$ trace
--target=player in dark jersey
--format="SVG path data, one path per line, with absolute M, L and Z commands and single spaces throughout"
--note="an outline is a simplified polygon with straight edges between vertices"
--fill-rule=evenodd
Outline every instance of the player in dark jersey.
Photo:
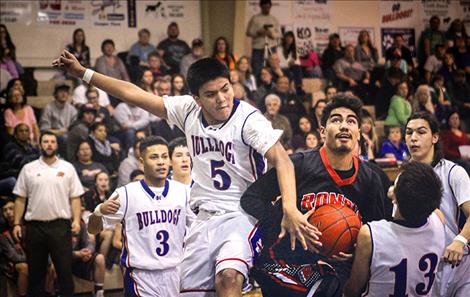
M 294 164 L 296 177 L 297 206 L 306 216 L 310 215 L 311 210 L 325 204 L 340 204 L 348 206 L 360 215 L 363 223 L 384 218 L 384 194 L 379 176 L 360 161 L 354 152 L 358 142 L 362 104 L 359 99 L 343 95 L 338 95 L 325 107 L 321 120 L 321 134 L 326 143 L 318 150 L 294 154 L 291 158 Z M 264 296 L 340 296 L 342 287 L 349 276 L 352 260 L 352 254 L 339 253 L 331 259 L 321 256 L 318 252 L 317 238 L 313 233 L 309 238 L 309 250 L 296 249 L 292 251 L 288 238 L 278 239 L 279 225 L 282 218 L 282 209 L 279 197 L 280 191 L 276 181 L 276 170 L 271 170 L 248 188 L 241 198 L 241 205 L 245 211 L 259 220 L 258 230 L 252 232 L 250 239 L 256 259 L 252 273 L 261 287 Z

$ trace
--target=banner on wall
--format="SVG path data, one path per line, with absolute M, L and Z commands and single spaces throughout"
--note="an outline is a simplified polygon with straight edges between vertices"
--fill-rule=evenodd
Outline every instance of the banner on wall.
M 418 18 L 418 2 L 411 0 L 403 0 L 399 1 L 393 0 L 381 0 L 379 4 L 380 19 L 381 27 L 414 27 Z
M 31 25 L 32 21 L 32 5 L 31 1 L 2 1 L 0 4 L 0 23 L 8 25 L 9 24 L 15 25 L 13 24 Z
M 90 5 L 91 13 L 91 26 L 110 27 L 125 27 L 127 24 L 127 12 L 128 8 L 127 1 L 123 0 L 91 0 L 90 2 L 86 2 Z
M 86 17 L 87 11 L 88 1 L 74 0 L 69 1 L 53 0 L 41 0 L 37 2 L 33 2 L 37 5 L 37 14 L 36 21 L 38 25 L 61 26 L 77 26 L 82 27 L 88 25 L 88 21 Z
M 296 24 L 294 27 L 294 33 L 296 41 L 297 54 L 300 56 L 306 56 L 310 51 L 315 50 L 315 46 L 314 39 L 315 32 L 310 28 L 312 28 L 310 25 L 306 24 Z
M 392 46 L 393 42 L 393 38 L 395 34 L 402 34 L 403 37 L 407 46 L 411 50 L 412 56 L 416 56 L 415 39 L 415 28 L 381 28 L 381 41 L 382 55 L 385 56 L 386 50 Z
M 182 0 L 184 1 L 139 1 L 141 5 L 138 14 L 142 20 L 147 19 L 148 21 L 163 20 L 181 22 L 192 13 L 187 10 L 193 8 L 187 3 L 189 2 Z
M 314 1 L 310 0 L 297 0 L 293 2 L 293 19 L 297 22 L 312 22 L 316 24 L 325 24 L 330 21 L 331 17 L 329 1 L 327 0 L 318 0 Z
M 338 29 L 338 33 L 340 36 L 341 41 L 343 45 L 344 46 L 350 44 L 354 46 L 357 44 L 358 40 L 359 33 L 364 30 L 368 32 L 372 43 L 373 45 L 375 41 L 375 32 L 374 28 L 370 27 L 339 27 Z
M 417 3 L 419 8 L 422 14 L 421 17 L 421 25 L 423 29 L 429 27 L 429 22 L 432 16 L 437 16 L 441 19 L 441 23 L 440 30 L 447 30 L 452 20 L 457 18 L 462 19 L 468 17 L 468 11 L 466 16 L 465 14 L 464 7 L 468 8 L 470 6 L 470 2 L 467 0 L 449 1 L 451 0 L 423 0 Z

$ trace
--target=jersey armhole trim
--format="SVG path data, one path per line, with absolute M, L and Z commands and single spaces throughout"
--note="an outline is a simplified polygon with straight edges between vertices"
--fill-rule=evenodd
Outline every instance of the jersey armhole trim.
M 194 110 L 197 106 L 197 105 L 196 103 L 194 107 L 193 105 L 193 107 L 186 115 L 184 119 L 182 129 L 183 127 L 183 132 L 185 132 L 185 125 L 186 121 L 189 116 Z
M 255 110 L 253 111 L 249 114 L 248 115 L 245 119 L 242 125 L 241 130 L 241 138 L 243 143 L 248 146 L 248 145 L 245 141 L 243 135 L 243 133 L 244 127 L 249 117 L 253 114 L 259 110 Z
M 127 188 L 125 185 L 124 187 L 126 195 L 126 207 L 124 212 L 123 219 L 123 221 L 126 216 L 128 207 L 128 195 Z
M 455 196 L 454 190 L 453 190 L 451 182 L 450 183 L 451 177 L 451 173 L 453 169 L 458 165 L 456 164 L 454 164 L 450 169 L 447 177 L 447 181 L 451 192 L 452 194 L 452 196 L 459 208 L 458 202 L 457 204 L 457 200 Z

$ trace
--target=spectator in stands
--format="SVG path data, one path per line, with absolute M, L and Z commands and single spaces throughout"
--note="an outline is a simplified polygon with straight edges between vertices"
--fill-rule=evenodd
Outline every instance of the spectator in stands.
M 69 102 L 69 96 L 70 86 L 66 84 L 60 84 L 55 87 L 54 94 L 54 101 L 48 103 L 44 109 L 43 109 L 40 121 L 40 127 L 41 131 L 49 131 L 53 133 L 57 136 L 59 144 L 59 150 L 62 156 L 66 156 L 66 140 L 70 125 L 75 121 L 77 115 L 77 111 Z
M 444 157 L 448 159 L 457 163 L 463 167 L 469 172 L 470 166 L 470 157 L 461 155 L 459 150 L 459 146 L 470 145 L 470 141 L 465 132 L 460 129 L 460 117 L 458 112 L 454 110 L 454 111 L 450 113 L 447 122 L 446 128 L 441 131 L 440 135 L 443 145 L 443 149 Z
M 435 114 L 438 120 L 443 124 L 444 124 L 447 117 L 452 108 L 452 99 L 449 92 L 445 86 L 445 81 L 443 76 L 439 74 L 436 74 L 433 80 L 433 88 L 431 88 L 432 103 L 434 104 L 435 108 Z
M 121 143 L 123 143 L 125 152 L 131 147 L 132 147 L 135 141 L 135 133 L 137 130 L 144 129 L 148 126 L 149 122 L 148 112 L 138 107 L 125 102 L 122 102 L 117 106 L 113 115 L 115 120 L 118 122 L 121 127 Z
M 463 37 L 464 39 L 468 38 L 468 33 L 467 35 L 466 29 L 463 23 L 460 19 L 454 19 L 451 23 L 446 33 L 445 32 L 445 37 L 447 41 L 448 47 L 451 47 L 455 45 L 455 39 L 458 37 Z
M 72 104 L 79 110 L 82 105 L 90 101 L 87 97 L 87 92 L 89 89 L 93 89 L 97 91 L 97 101 L 98 105 L 102 107 L 107 109 L 109 113 L 113 113 L 114 109 L 110 102 L 108 94 L 100 89 L 90 85 L 83 81 L 82 83 L 73 90 L 72 99 Z
M 377 133 L 375 127 L 375 122 L 371 114 L 367 110 L 363 109 L 362 111 L 361 128 L 361 137 L 364 143 L 364 148 L 363 155 L 367 155 L 367 160 L 371 160 L 375 158 L 375 154 L 379 152 L 379 141 Z
M 297 148 L 295 152 L 301 152 L 309 150 L 317 149 L 321 144 L 321 140 L 320 133 L 317 131 L 313 130 L 306 133 L 304 139 L 304 146 Z
M 133 171 L 132 171 L 130 175 L 130 181 L 132 182 L 139 181 L 143 179 L 144 179 L 144 174 L 143 170 L 138 169 Z
M 425 65 L 424 63 L 425 79 L 428 84 L 432 83 L 431 82 L 432 76 L 439 72 L 443 64 L 443 61 L 446 50 L 446 48 L 444 44 L 437 44 L 436 46 L 435 53 L 427 58 Z
M 260 85 L 258 86 L 256 91 L 252 94 L 253 98 L 252 98 L 256 103 L 257 107 L 262 111 L 264 111 L 265 106 L 264 102 L 264 98 L 265 98 L 267 94 L 272 93 L 274 90 L 273 76 L 270 68 L 268 67 L 263 67 L 261 71 L 260 78 Z
M 360 63 L 367 71 L 371 72 L 378 62 L 378 50 L 374 47 L 370 38 L 369 31 L 363 30 L 359 32 L 358 38 L 358 42 L 355 48 L 355 57 L 358 63 Z
M 5 175 L 3 177 L 10 176 L 17 176 L 22 167 L 26 164 L 38 158 L 39 156 L 39 151 L 36 147 L 31 144 L 30 134 L 30 130 L 29 126 L 23 123 L 20 123 L 15 126 L 13 134 L 14 138 L 13 141 L 7 143 L 3 149 L 2 162 L 6 166 L 1 169 Z
M 21 79 L 17 78 L 18 79 L 12 79 L 7 82 L 6 86 L 2 92 L 0 93 L 0 97 L 5 98 L 7 98 L 9 90 L 13 88 L 20 90 L 23 95 L 27 94 Z
M 315 102 L 315 103 L 313 107 L 311 108 L 310 113 L 310 122 L 312 126 L 311 130 L 317 130 L 319 131 L 321 124 L 321 117 L 324 109 L 327 103 L 327 99 L 320 99 Z
M 470 85 L 465 79 L 465 72 L 462 70 L 457 70 L 454 81 L 455 80 L 452 91 L 453 102 L 458 108 L 463 121 L 467 132 L 470 132 Z
M 308 133 L 312 131 L 312 125 L 309 118 L 306 116 L 301 116 L 299 120 L 298 125 L 294 128 L 296 132 L 291 141 L 292 147 L 294 151 L 300 148 L 306 147 L 305 146 L 305 141 L 307 134 Z
M 113 131 L 112 127 L 114 126 L 115 121 L 111 117 L 109 109 L 112 109 L 113 113 L 115 111 L 109 103 L 108 108 L 103 107 L 99 102 L 101 102 L 100 97 L 102 93 L 96 87 L 91 87 L 87 89 L 85 94 L 88 104 L 91 104 L 96 111 L 95 117 L 95 121 L 104 123 L 109 130 Z
M 376 111 L 376 119 L 385 119 L 388 111 L 391 99 L 395 95 L 397 85 L 404 79 L 404 73 L 399 69 L 395 68 L 391 68 L 386 71 L 385 78 L 381 84 L 375 96 L 375 101 L 374 103 Z
M 137 140 L 134 145 L 132 151 L 129 151 L 128 156 L 123 160 L 119 166 L 118 175 L 118 186 L 122 186 L 128 184 L 130 181 L 130 173 L 137 169 L 143 169 L 140 160 L 141 155 L 140 154 L 140 140 Z
M 133 44 L 129 50 L 127 57 L 127 63 L 130 64 L 131 60 L 131 56 L 138 57 L 140 65 L 148 65 L 148 55 L 156 50 L 155 46 L 150 43 L 150 37 L 151 35 L 149 30 L 145 28 L 138 31 L 138 41 Z
M 31 106 L 27 104 L 27 100 L 24 94 L 20 88 L 11 87 L 8 92 L 7 97 L 7 107 L 4 112 L 5 125 L 7 132 L 11 135 L 13 135 L 13 131 L 16 126 L 20 123 L 24 123 L 29 127 L 30 135 L 31 140 L 33 145 L 37 145 L 39 142 L 39 129 L 35 115 L 33 110 Z
M 171 83 L 171 96 L 177 96 L 188 95 L 189 91 L 185 78 L 182 74 L 176 74 L 172 76 Z
M 291 125 L 291 127 L 295 126 L 301 116 L 306 115 L 306 111 L 302 101 L 300 97 L 291 89 L 290 84 L 289 78 L 287 76 L 279 77 L 274 90 L 274 94 L 278 95 L 281 100 L 281 106 L 280 113 L 288 118 Z
M 249 91 L 251 95 L 257 88 L 256 78 L 255 77 L 252 73 L 249 57 L 243 56 L 237 61 L 236 66 L 236 70 L 238 71 L 240 78 L 240 83 L 242 83 Z
M 182 183 L 190 187 L 192 186 L 193 181 L 191 177 L 191 173 L 192 163 L 190 154 L 185 137 L 176 138 L 169 143 L 169 154 L 171 161 L 171 179 Z
M 168 25 L 167 32 L 167 38 L 163 40 L 158 44 L 157 48 L 165 63 L 169 68 L 169 74 L 173 74 L 180 73 L 180 64 L 183 57 L 192 51 L 186 42 L 178 38 L 179 34 L 179 28 L 177 22 L 173 22 Z
M 11 56 L 11 54 L 8 50 L 8 48 L 4 48 L 3 46 L 0 46 L 0 69 L 6 70 L 9 75 L 10 75 L 10 79 L 19 78 L 19 74 L 15 62 Z
M 205 56 L 204 49 L 204 44 L 202 40 L 198 38 L 197 38 L 192 41 L 192 43 L 191 52 L 185 55 L 182 59 L 180 63 L 180 72 L 185 78 L 187 75 L 188 70 L 190 66 L 190 65 L 198 60 L 203 58 Z
M 89 127 L 95 122 L 96 114 L 96 110 L 93 105 L 88 103 L 81 106 L 80 110 L 76 121 L 72 123 L 69 129 L 68 137 L 67 142 L 67 160 L 73 162 L 76 156 L 76 152 L 80 143 L 88 138 L 89 132 Z
M 455 44 L 451 49 L 450 47 L 449 52 L 452 53 L 452 54 L 455 59 L 455 63 L 458 69 L 463 69 L 466 73 L 469 78 L 470 76 L 470 51 L 468 47 L 466 45 L 466 38 L 462 36 L 457 36 L 455 39 Z
M 142 72 L 142 75 L 138 84 L 142 89 L 148 92 L 152 92 L 152 86 L 154 79 L 154 78 L 150 69 L 146 68 L 144 68 Z
M 159 52 L 153 52 L 148 55 L 148 59 L 149 71 L 150 69 L 152 76 L 153 74 L 153 80 L 158 80 L 168 74 L 168 68 L 164 65 L 163 65 L 161 57 L 158 53 Z
M 107 130 L 105 125 L 101 123 L 94 123 L 90 128 L 90 132 L 89 141 L 91 146 L 92 152 L 92 160 L 99 163 L 103 164 L 107 170 L 111 175 L 115 174 L 117 170 L 119 165 L 119 161 L 120 145 L 117 143 L 111 143 L 107 136 Z
M 281 41 L 281 45 L 277 48 L 277 54 L 280 60 L 279 63 L 281 68 L 285 75 L 289 76 L 294 83 L 297 90 L 301 90 L 302 84 L 302 70 L 300 64 L 300 60 L 297 53 L 297 49 L 296 44 L 295 37 L 292 31 L 287 31 L 284 35 Z
M 324 88 L 326 89 L 324 91 L 325 95 L 325 99 L 327 102 L 331 101 L 332 97 L 336 95 L 337 93 L 337 88 L 334 86 L 330 85 Z
M 85 36 L 84 30 L 82 28 L 78 28 L 74 30 L 73 35 L 73 42 L 67 45 L 66 49 L 75 56 L 80 63 L 82 65 L 87 68 L 91 67 L 90 60 L 90 51 L 88 46 L 86 45 Z
M 357 62 L 354 56 L 355 50 L 352 45 L 346 45 L 344 52 L 344 57 L 337 60 L 333 66 L 334 71 L 337 78 L 342 82 L 342 90 L 351 90 L 356 94 L 366 103 L 366 86 L 369 84 L 370 74 L 361 64 Z
M 391 99 L 390 106 L 388 110 L 388 114 L 384 124 L 387 126 L 404 126 L 411 114 L 412 109 L 409 101 L 408 100 L 408 96 L 409 92 L 408 83 L 405 81 L 397 85 L 395 95 Z
M 40 142 L 42 153 L 42 158 L 25 165 L 21 171 L 13 192 L 17 197 L 15 203 L 15 211 L 13 237 L 18 241 L 25 235 L 25 242 L 29 277 L 28 296 L 44 296 L 44 288 L 49 254 L 50 255 L 58 276 L 61 296 L 73 297 L 74 288 L 71 265 L 72 241 L 71 234 L 80 232 L 80 216 L 81 212 L 80 197 L 83 193 L 83 189 L 75 170 L 72 164 L 58 158 L 56 154 L 58 148 L 56 135 L 51 132 L 45 132 L 41 135 Z M 26 208 L 25 216 L 27 232 L 23 235 L 21 221 Z
M 414 67 L 413 59 L 412 54 L 410 50 L 406 45 L 404 37 L 401 33 L 396 33 L 393 38 L 394 40 L 392 46 L 386 50 L 385 57 L 387 61 L 391 61 L 396 53 L 399 52 L 401 57 L 406 61 L 407 67 L 408 67 L 407 72 L 411 72 Z
M 444 56 L 444 61 L 442 66 L 438 72 L 439 75 L 443 77 L 444 81 L 444 85 L 447 89 L 451 89 L 454 82 L 454 76 L 457 70 L 457 68 L 453 54 L 447 52 Z
M 413 113 L 416 112 L 428 112 L 432 114 L 436 113 L 435 112 L 434 106 L 432 103 L 432 99 L 430 89 L 428 85 L 423 84 L 423 85 L 418 86 L 414 95 L 414 97 L 412 103 L 412 109 Z
M 250 99 L 247 95 L 247 93 L 245 87 L 239 82 L 235 82 L 237 83 L 232 83 L 232 86 L 234 94 L 234 98 L 236 98 L 240 100 L 246 101 L 251 104 Z M 238 72 L 234 71 L 235 72 L 236 72 L 238 76 Z
M 260 0 L 259 5 L 262 11 L 258 14 L 253 16 L 250 20 L 247 27 L 246 34 L 247 36 L 252 38 L 252 52 L 251 59 L 253 72 L 256 78 L 260 75 L 262 67 L 264 66 L 265 58 L 268 54 L 266 50 L 271 53 L 275 52 L 278 44 L 278 40 L 281 36 L 281 30 L 279 22 L 276 17 L 270 15 L 271 6 L 272 6 L 271 0 Z
M 427 28 L 422 32 L 418 42 L 418 56 L 417 54 L 419 64 L 423 65 L 428 57 L 435 53 L 435 46 L 438 44 L 446 44 L 446 39 L 444 33 L 441 31 L 439 29 L 441 21 L 438 16 L 435 15 L 430 18 L 430 27 Z
M 85 188 L 88 189 L 92 188 L 95 182 L 96 175 L 100 172 L 107 172 L 106 166 L 105 168 L 103 164 L 93 161 L 93 153 L 90 142 L 87 140 L 83 140 L 78 146 L 76 150 L 75 156 L 77 161 L 73 163 L 79 177 L 80 181 Z M 90 210 L 93 211 L 94 209 Z
M 387 139 L 383 142 L 380 153 L 380 157 L 389 158 L 399 161 L 403 161 L 407 159 L 408 155 L 408 150 L 405 143 L 402 139 L 401 126 L 387 126 L 385 130 Z
M 96 71 L 106 75 L 117 79 L 129 81 L 130 79 L 125 66 L 121 59 L 114 55 L 115 47 L 114 41 L 110 39 L 105 39 L 101 45 L 101 50 L 103 55 L 97 58 L 95 66 Z
M 230 45 L 228 41 L 225 37 L 221 36 L 219 36 L 215 41 L 214 43 L 212 57 L 215 58 L 226 65 L 229 70 L 231 71 L 236 69 L 236 65 L 237 59 L 231 50 Z
M 334 33 L 329 36 L 329 42 L 327 47 L 324 51 L 322 55 L 320 60 L 321 62 L 321 66 L 324 77 L 329 80 L 332 84 L 336 84 L 336 77 L 335 73 L 333 69 L 333 65 L 340 59 L 344 57 L 344 48 L 342 47 L 340 38 L 337 33 Z
M 12 41 L 11 37 L 7 28 L 4 24 L 0 24 L 0 47 L 5 48 L 9 54 L 9 55 L 13 61 L 16 61 L 16 48 L 13 42 Z
M 2 216 L 7 225 L 7 229 L 0 235 L 0 273 L 5 276 L 16 284 L 16 292 L 19 297 L 27 297 L 28 279 L 28 268 L 26 256 L 23 246 L 23 241 L 17 242 L 13 237 L 12 232 L 14 225 L 14 214 L 15 204 L 13 199 L 9 198 L 1 198 Z
M 323 75 L 319 58 L 317 53 L 312 49 L 310 49 L 306 54 L 300 57 L 300 64 L 302 68 L 302 76 L 305 77 L 316 77 L 321 78 L 324 76 Z
M 269 57 L 267 63 L 270 69 L 273 76 L 273 81 L 276 83 L 279 77 L 286 76 L 290 79 L 288 80 L 291 81 L 291 76 L 289 76 L 291 73 L 282 69 L 281 64 L 281 62 L 280 53 L 275 52 L 277 53 L 272 53 Z
M 80 232 L 72 237 L 72 248 L 73 252 L 72 257 L 72 272 L 76 277 L 94 282 L 94 297 L 104 297 L 104 290 L 103 290 L 105 275 L 105 259 L 103 255 L 95 251 L 94 242 L 89 240 L 89 236 L 86 225 L 82 221 L 80 228 Z
M 292 138 L 292 128 L 288 119 L 288 118 L 280 114 L 279 113 L 281 106 L 281 100 L 278 95 L 272 94 L 268 94 L 265 99 L 266 111 L 264 115 L 271 123 L 274 129 L 279 129 L 284 131 L 281 138 L 281 144 L 285 145 L 290 143 Z

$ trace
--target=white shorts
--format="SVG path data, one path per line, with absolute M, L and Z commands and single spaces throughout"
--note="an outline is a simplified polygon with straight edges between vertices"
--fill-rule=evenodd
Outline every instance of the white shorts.
M 126 268 L 124 276 L 124 297 L 175 297 L 179 296 L 180 282 L 180 276 L 179 269 L 173 268 L 162 270 L 143 270 L 131 268 Z
M 245 277 L 244 289 L 249 288 L 248 277 L 248 273 L 253 264 L 253 255 L 249 239 L 251 233 L 254 229 L 255 219 L 241 212 L 232 212 L 220 215 L 211 215 L 204 211 L 200 211 L 197 218 L 194 222 L 190 229 L 186 239 L 184 257 L 181 267 L 181 296 L 187 297 L 194 296 L 215 296 L 215 275 L 221 271 L 228 268 L 233 269 L 241 273 Z
M 436 283 L 433 289 L 433 296 L 446 297 L 468 297 L 470 293 L 470 255 L 464 255 L 464 256 L 459 266 L 452 268 L 451 264 L 441 261 L 439 268 L 440 268 L 437 274 Z

